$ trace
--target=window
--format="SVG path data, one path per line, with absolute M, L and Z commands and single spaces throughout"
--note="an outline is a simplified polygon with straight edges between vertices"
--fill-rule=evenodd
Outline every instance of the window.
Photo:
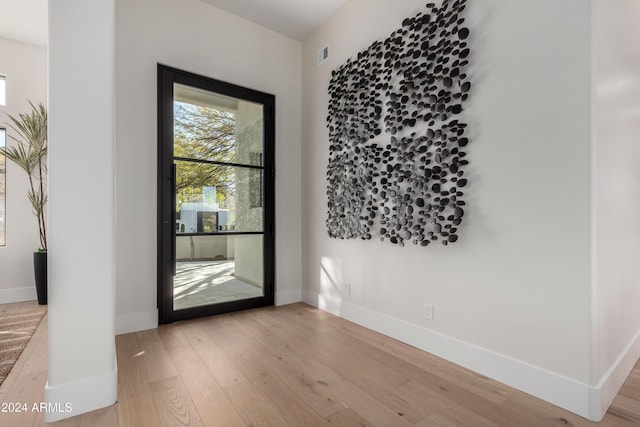
M 0 154 L 0 246 L 5 246 L 5 179 L 6 163 L 4 155 Z M 5 147 L 5 137 L 6 133 L 5 129 L 0 129 L 0 147 Z
M 0 75 L 0 105 L 4 106 L 5 104 L 6 106 L 6 88 L 5 90 L 6 82 L 6 76 L 2 75 Z

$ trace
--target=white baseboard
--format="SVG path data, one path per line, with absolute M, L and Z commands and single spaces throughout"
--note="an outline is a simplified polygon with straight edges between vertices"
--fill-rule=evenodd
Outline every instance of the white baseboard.
M 634 339 L 616 365 L 600 384 L 595 387 L 469 343 L 351 303 L 304 290 L 303 295 L 304 302 L 435 355 L 534 396 L 594 421 L 600 421 L 640 354 L 640 334 Z
M 0 289 L 0 304 L 5 304 L 28 301 L 32 301 L 37 299 L 37 295 L 35 286 L 31 287 L 19 288 L 4 289 Z
M 275 306 L 279 306 L 291 304 L 302 301 L 302 289 L 296 289 L 292 290 L 276 291 L 275 296 Z
M 116 313 L 115 324 L 115 331 L 116 335 L 124 334 L 134 332 L 156 328 L 158 327 L 158 310 L 151 310 L 145 311 L 129 313 Z M 275 305 L 278 306 L 290 304 L 302 301 L 302 291 L 298 289 L 291 290 L 277 291 L 275 295 Z
M 303 302 L 321 309 L 337 316 L 341 317 L 341 309 L 342 301 L 340 300 L 305 290 L 303 290 Z
M 594 420 L 601 420 L 640 357 L 640 331 L 638 331 L 635 336 L 623 351 L 606 374 L 596 387 L 593 387 L 591 398 L 590 407 L 593 413 L 588 418 Z
M 158 327 L 158 309 L 128 313 L 116 313 L 115 322 L 115 334 L 117 335 L 140 331 L 144 330 L 153 329 Z
M 45 387 L 45 402 L 47 406 L 44 409 L 44 422 L 50 423 L 113 405 L 117 400 L 117 366 L 112 372 L 102 376 L 85 379 L 74 382 L 52 387 L 47 383 Z

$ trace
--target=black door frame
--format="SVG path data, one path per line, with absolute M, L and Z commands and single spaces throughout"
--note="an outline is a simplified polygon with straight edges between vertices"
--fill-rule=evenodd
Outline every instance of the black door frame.
M 265 306 L 274 305 L 275 281 L 275 96 L 158 64 L 158 224 L 157 283 L 158 291 L 157 300 L 160 324 L 169 323 L 181 320 Z M 189 308 L 177 311 L 173 311 L 173 279 L 175 272 L 175 237 L 176 212 L 174 158 L 174 113 L 173 109 L 174 95 L 174 83 L 186 85 L 256 103 L 263 105 L 263 121 L 264 125 L 263 142 L 264 218 L 263 233 L 264 296 L 260 297 Z M 255 234 L 256 233 L 228 232 L 216 234 L 236 235 Z

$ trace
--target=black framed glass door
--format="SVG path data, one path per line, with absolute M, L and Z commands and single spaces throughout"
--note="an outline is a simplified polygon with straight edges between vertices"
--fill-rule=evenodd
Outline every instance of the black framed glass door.
M 158 138 L 159 142 L 158 169 L 158 306 L 162 323 L 274 304 L 274 145 L 275 139 L 274 96 L 164 66 L 158 64 Z

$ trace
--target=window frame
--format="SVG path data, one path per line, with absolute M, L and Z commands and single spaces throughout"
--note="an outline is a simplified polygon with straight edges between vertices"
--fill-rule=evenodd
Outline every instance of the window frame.
M 0 84 L 4 87 L 1 89 L 3 89 L 0 93 L 3 96 L 0 96 L 0 106 L 5 106 L 7 105 L 6 100 L 7 80 L 7 76 L 4 74 L 0 74 Z
M 4 225 L 0 230 L 0 247 L 6 247 L 6 229 L 7 203 L 7 199 L 6 195 L 7 191 L 7 161 L 6 157 L 0 153 L 0 158 L 4 158 L 4 171 L 0 171 L 0 175 L 4 175 L 4 193 L 3 208 L 2 217 Z M 0 134 L 4 134 L 2 141 L 2 147 L 6 147 L 7 137 L 7 129 L 0 126 Z

